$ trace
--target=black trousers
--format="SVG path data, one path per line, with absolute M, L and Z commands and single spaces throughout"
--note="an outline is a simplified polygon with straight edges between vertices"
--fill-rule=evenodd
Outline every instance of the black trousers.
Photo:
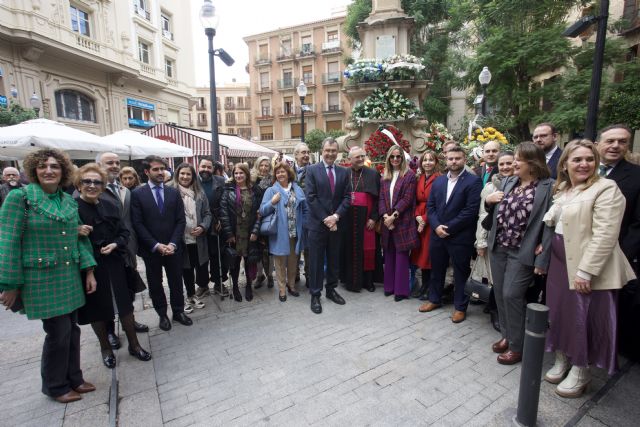
M 163 316 L 167 314 L 167 302 L 164 290 L 162 284 L 162 269 L 164 268 L 167 277 L 170 293 L 170 302 L 173 314 L 175 315 L 183 312 L 184 308 L 183 288 L 182 279 L 182 252 L 179 251 L 169 256 L 162 256 L 155 254 L 144 258 L 149 291 L 154 307 L 159 316 Z
M 332 232 L 327 229 L 322 231 L 308 230 L 309 262 L 309 290 L 312 295 L 320 295 L 322 291 L 324 281 L 326 276 L 326 289 L 336 289 L 338 281 L 338 269 L 341 240 L 341 236 L 340 232 Z M 326 275 L 324 270 L 325 263 L 326 258 Z
M 189 261 L 190 268 L 183 268 L 183 277 L 184 285 L 186 289 L 188 298 L 195 295 L 195 284 L 203 288 L 208 288 L 209 278 L 208 264 L 206 262 L 200 266 L 197 248 L 197 244 L 189 244 L 186 245 Z M 195 269 L 195 275 L 193 274 Z
M 209 256 L 210 257 L 209 268 L 211 281 L 219 287 L 223 280 L 221 279 L 228 275 L 229 268 L 224 256 L 223 256 L 218 243 L 223 244 L 220 236 L 220 242 L 218 242 L 218 237 L 214 235 L 207 235 L 208 242 Z M 208 287 L 208 282 L 206 286 Z
M 80 366 L 80 329 L 77 323 L 77 311 L 42 320 L 44 330 L 46 334 L 43 347 L 41 362 L 42 391 L 46 396 L 57 397 L 65 394 L 84 383 L 83 376 Z

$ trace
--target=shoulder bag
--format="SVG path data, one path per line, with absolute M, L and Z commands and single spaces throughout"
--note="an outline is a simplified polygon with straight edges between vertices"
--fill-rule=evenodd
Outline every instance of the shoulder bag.
M 473 300 L 487 302 L 489 301 L 490 293 L 492 285 L 488 283 L 484 283 L 473 278 L 474 276 L 474 272 L 478 266 L 479 260 L 475 259 L 473 267 L 471 273 L 465 285 L 464 290 L 465 294 Z
M 278 204 L 274 208 L 274 212 L 266 216 L 261 219 L 260 228 L 260 234 L 264 236 L 275 236 L 277 233 L 277 220 Z

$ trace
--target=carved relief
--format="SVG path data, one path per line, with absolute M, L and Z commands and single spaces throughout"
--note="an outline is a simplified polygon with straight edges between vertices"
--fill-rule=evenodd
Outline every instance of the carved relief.
M 414 119 L 409 123 L 410 127 L 409 131 L 411 135 L 410 142 L 411 140 L 412 149 L 417 153 L 421 153 L 425 151 L 428 147 L 426 145 L 427 137 L 427 133 L 425 130 L 430 122 L 425 119 Z
M 41 0 L 32 0 L 32 9 L 37 12 L 41 10 Z
M 342 136 L 336 139 L 339 145 L 339 150 L 344 152 L 348 152 L 351 147 L 357 146 L 361 146 L 363 142 L 361 139 L 361 133 L 362 129 L 353 122 L 347 122 L 345 126 L 348 132 L 347 135 Z
M 129 35 L 125 32 L 122 32 L 121 34 L 121 38 L 123 50 L 128 50 L 130 46 L 130 39 Z
M 44 53 L 44 49 L 34 46 L 28 46 L 23 48 L 22 53 L 23 58 L 31 62 L 37 62 L 40 58 L 43 53 Z

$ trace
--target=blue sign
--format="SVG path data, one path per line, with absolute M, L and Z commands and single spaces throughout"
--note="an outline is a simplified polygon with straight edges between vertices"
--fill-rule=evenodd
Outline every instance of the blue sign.
M 129 125 L 132 126 L 148 128 L 155 126 L 155 122 L 154 121 L 150 121 L 138 119 L 129 118 L 128 121 Z
M 8 107 L 8 103 L 7 98 L 6 96 L 0 95 L 0 106 L 3 107 L 7 108 Z
M 130 106 L 136 107 L 148 110 L 155 110 L 155 105 L 151 103 L 146 102 L 130 98 L 127 98 L 127 105 Z

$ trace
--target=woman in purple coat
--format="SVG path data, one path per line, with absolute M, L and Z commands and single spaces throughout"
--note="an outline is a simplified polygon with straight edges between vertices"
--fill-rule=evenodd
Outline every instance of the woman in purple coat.
M 411 250 L 419 245 L 419 239 L 414 222 L 413 213 L 415 209 L 416 195 L 416 179 L 415 174 L 408 166 L 404 151 L 400 146 L 394 145 L 388 151 L 385 163 L 385 171 L 381 180 L 379 204 L 379 212 L 383 220 L 381 230 L 385 264 L 384 281 L 384 290 L 385 296 L 395 294 L 394 301 L 400 301 L 408 298 L 410 292 L 409 283 L 409 256 Z

